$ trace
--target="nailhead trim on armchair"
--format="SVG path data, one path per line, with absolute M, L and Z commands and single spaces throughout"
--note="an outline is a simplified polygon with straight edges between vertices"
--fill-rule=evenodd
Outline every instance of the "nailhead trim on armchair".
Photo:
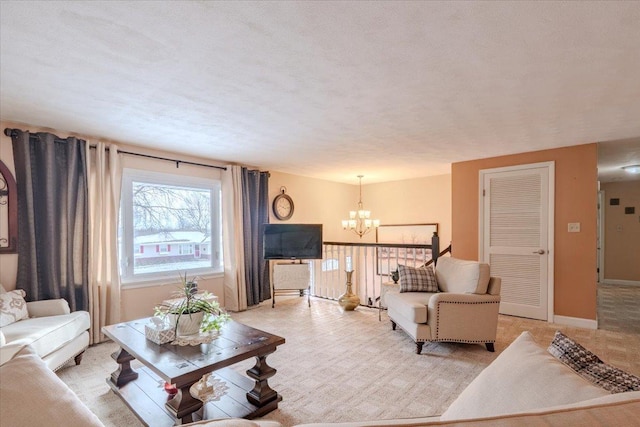
M 431 341 L 438 342 L 449 342 L 472 343 L 492 343 L 496 340 L 467 340 L 448 338 L 439 338 Z M 499 304 L 499 302 L 492 301 L 482 302 L 465 302 L 443 301 L 438 301 L 438 313 L 440 310 L 440 304 L 462 304 L 467 305 L 490 304 Z M 439 315 L 436 321 L 436 335 L 439 336 L 440 318 Z M 429 342 L 424 340 L 423 342 Z

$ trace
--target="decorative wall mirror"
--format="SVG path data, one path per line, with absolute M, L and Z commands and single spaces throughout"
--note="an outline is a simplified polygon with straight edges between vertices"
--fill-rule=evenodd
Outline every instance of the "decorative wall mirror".
M 0 159 L 0 254 L 5 253 L 17 253 L 17 236 L 18 232 L 17 209 L 17 200 L 16 183 L 12 174 L 6 165 Z

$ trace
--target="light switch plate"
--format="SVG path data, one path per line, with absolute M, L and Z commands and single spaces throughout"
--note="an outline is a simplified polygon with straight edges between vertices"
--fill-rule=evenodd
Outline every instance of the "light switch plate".
M 568 223 L 568 232 L 580 232 L 580 224 L 579 222 L 577 223 Z

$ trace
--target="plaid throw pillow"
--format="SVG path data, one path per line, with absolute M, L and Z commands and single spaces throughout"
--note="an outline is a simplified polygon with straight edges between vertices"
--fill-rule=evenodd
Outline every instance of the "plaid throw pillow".
M 547 351 L 559 360 L 577 372 L 585 368 L 594 363 L 604 363 L 597 356 L 559 331 L 556 331 L 555 335 Z
M 435 274 L 431 267 L 424 267 L 416 268 L 402 265 L 398 265 L 398 270 L 400 281 L 400 292 L 438 292 L 438 287 Z
M 606 364 L 595 355 L 576 342 L 566 336 L 559 331 L 557 331 L 553 340 L 548 348 L 548 352 L 565 364 L 574 370 L 582 377 L 612 393 L 617 393 L 631 391 L 640 391 L 640 378 L 625 372 L 612 366 Z

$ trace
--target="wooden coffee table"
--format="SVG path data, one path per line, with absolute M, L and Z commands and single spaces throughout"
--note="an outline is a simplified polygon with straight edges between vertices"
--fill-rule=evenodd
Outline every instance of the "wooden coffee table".
M 277 346 L 285 343 L 285 339 L 231 320 L 223 327 L 219 336 L 210 344 L 191 346 L 180 346 L 168 344 L 158 345 L 145 338 L 144 325 L 149 323 L 148 318 L 103 327 L 101 332 L 121 346 L 121 350 L 111 355 L 120 366 L 107 380 L 113 391 L 123 400 L 142 422 L 149 426 L 170 426 L 194 421 L 194 412 L 199 420 L 203 414 L 203 402 L 191 396 L 189 388 L 205 374 L 212 372 L 215 379 L 223 381 L 228 388 L 219 400 L 207 403 L 206 412 L 209 418 L 224 418 L 233 417 L 250 419 L 261 416 L 277 408 L 282 397 L 268 385 L 268 381 L 277 371 L 266 363 L 267 356 L 275 351 Z M 245 373 L 254 381 L 227 367 L 252 357 L 256 358 L 256 365 Z M 162 386 L 165 382 L 176 385 L 177 393 L 171 399 Z M 130 365 L 135 359 L 143 366 L 134 370 Z

